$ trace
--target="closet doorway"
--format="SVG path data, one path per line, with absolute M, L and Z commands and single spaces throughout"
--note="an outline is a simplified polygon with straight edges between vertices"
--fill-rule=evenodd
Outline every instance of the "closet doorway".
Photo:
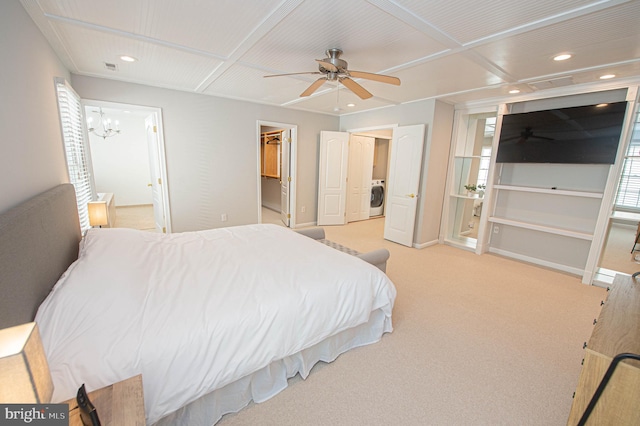
M 296 167 L 297 125 L 276 122 L 258 121 L 257 126 L 258 143 L 257 148 L 258 170 L 258 223 L 275 223 L 294 229 L 296 221 L 296 179 Z
M 388 177 L 388 167 L 390 147 L 393 129 L 383 129 L 376 131 L 350 132 L 349 139 L 347 207 L 346 223 L 373 218 L 385 217 L 386 185 Z
M 111 217 L 109 226 L 135 229 L 163 233 L 171 233 L 171 227 L 164 143 L 160 109 L 148 107 L 92 100 L 82 100 L 88 132 L 89 155 L 92 171 L 92 183 L 97 200 L 108 200 Z M 105 135 L 105 125 L 115 130 L 109 135 Z

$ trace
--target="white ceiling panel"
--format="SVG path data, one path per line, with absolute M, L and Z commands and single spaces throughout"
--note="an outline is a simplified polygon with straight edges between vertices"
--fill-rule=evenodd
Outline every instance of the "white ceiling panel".
M 44 13 L 58 17 L 81 22 L 90 25 L 94 25 L 106 27 L 127 32 L 140 34 L 140 18 L 145 15 L 146 2 L 140 2 L 124 0 L 96 1 L 76 0 L 58 0 L 54 1 L 37 1 L 38 5 Z
M 557 73 L 568 73 L 573 70 L 636 59 L 640 58 L 640 3 L 634 2 L 618 6 L 599 13 L 584 16 L 518 35 L 479 47 L 475 50 L 521 80 L 536 76 Z M 570 52 L 575 56 L 567 61 L 557 62 L 552 60 L 552 56 L 564 52 Z
M 152 85 L 193 91 L 220 62 L 219 60 L 128 38 L 115 36 L 73 25 L 54 23 L 55 28 L 70 55 L 74 58 L 74 62 L 78 73 L 90 75 L 103 75 L 110 78 L 146 83 Z M 120 60 L 119 56 L 125 54 L 140 59 L 136 62 L 128 63 Z M 106 70 L 105 62 L 117 64 L 117 71 Z
M 229 69 L 218 79 L 207 88 L 204 93 L 220 96 L 247 99 L 254 99 L 255 101 L 274 104 L 281 104 L 297 98 L 316 78 L 305 77 L 291 78 L 292 77 L 270 78 L 266 79 L 263 77 L 264 73 L 255 69 L 236 64 Z M 242 82 L 241 86 L 237 82 Z
M 229 56 L 248 34 L 252 32 L 283 1 L 279 0 L 262 0 L 247 7 L 246 2 L 238 1 L 159 0 L 147 1 L 114 0 L 106 1 L 65 0 L 39 2 L 45 12 L 83 22 L 156 39 L 175 44 L 224 56 Z M 223 19 L 227 15 L 242 17 L 242 19 Z
M 418 66 L 396 72 L 394 75 L 401 78 L 401 87 L 373 82 L 359 81 L 377 96 L 402 102 L 418 99 L 430 98 L 445 94 L 469 90 L 479 87 L 491 86 L 502 83 L 501 79 L 463 56 L 451 55 Z
M 594 0 L 562 0 L 513 1 L 495 0 L 482 1 L 472 0 L 455 1 L 439 0 L 434 1 L 414 0 L 396 0 L 397 3 L 412 11 L 418 16 L 441 30 L 460 43 L 464 44 L 534 22 L 592 4 Z
M 333 114 L 341 114 L 372 109 L 391 104 L 433 98 L 452 103 L 464 103 L 507 96 L 508 90 L 516 87 L 524 91 L 567 90 L 576 85 L 590 83 L 590 90 L 616 83 L 598 81 L 599 74 L 613 72 L 623 84 L 640 84 L 640 0 L 487 0 L 482 2 L 474 0 L 226 0 L 19 0 L 70 72 L 95 76 Z M 262 78 L 269 74 L 319 71 L 315 59 L 322 59 L 329 48 L 341 48 L 349 69 L 398 76 L 402 81 L 401 87 L 360 79 L 360 83 L 375 96 L 365 102 L 343 87 L 338 102 L 334 83 L 324 85 L 311 98 L 298 97 L 318 75 Z M 553 55 L 567 51 L 573 53 L 575 58 L 561 63 L 550 60 Z M 120 54 L 132 55 L 140 60 L 132 65 L 119 60 Z M 104 62 L 117 64 L 117 72 L 106 70 Z
M 244 62 L 260 64 L 275 71 L 284 72 L 317 71 L 317 65 L 314 60 L 324 58 L 325 50 L 336 47 L 344 51 L 343 57 L 349 64 L 349 68 L 364 71 L 377 72 L 444 50 L 444 46 L 401 21 L 397 20 L 363 0 L 329 0 L 327 1 L 306 1 L 295 10 L 266 36 L 252 47 L 241 59 Z

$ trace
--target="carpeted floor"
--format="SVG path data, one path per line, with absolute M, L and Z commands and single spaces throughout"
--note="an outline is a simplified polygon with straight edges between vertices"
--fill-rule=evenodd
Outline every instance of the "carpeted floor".
M 264 403 L 250 405 L 239 413 L 227 415 L 220 421 L 222 425 L 565 425 L 581 367 L 584 341 L 588 340 L 606 292 L 603 288 L 582 285 L 579 278 L 489 254 L 478 256 L 470 252 L 442 245 L 416 250 L 382 239 L 384 218 L 325 228 L 327 238 L 362 252 L 383 246 L 391 251 L 387 273 L 399 290 L 394 311 L 394 332 L 385 335 L 379 343 L 355 349 L 342 355 L 334 363 L 317 365 L 307 379 L 292 378 L 288 388 Z

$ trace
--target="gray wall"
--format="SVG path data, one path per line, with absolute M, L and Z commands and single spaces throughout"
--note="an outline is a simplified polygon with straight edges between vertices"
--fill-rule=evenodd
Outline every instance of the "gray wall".
M 258 146 L 257 121 L 260 120 L 298 125 L 297 169 L 297 224 L 315 223 L 317 204 L 317 141 L 320 130 L 337 130 L 339 125 L 338 117 L 166 89 L 96 78 L 72 75 L 71 84 L 82 98 L 162 108 L 168 180 L 173 232 L 178 232 L 252 223 L 256 223 L 258 218 Z M 227 213 L 228 221 L 222 222 L 220 216 Z M 301 205 L 306 207 L 306 213 L 299 212 Z
M 64 152 L 58 113 L 54 82 L 55 77 L 69 78 L 69 74 L 19 2 L 14 0 L 0 2 L 0 56 L 4 57 L 0 82 L 0 127 L 2 134 L 0 145 L 0 213 L 25 200 L 60 183 L 68 182 Z

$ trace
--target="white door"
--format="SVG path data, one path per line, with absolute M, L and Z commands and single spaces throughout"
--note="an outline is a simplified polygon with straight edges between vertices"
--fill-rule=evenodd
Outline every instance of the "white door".
M 152 114 L 145 119 L 146 134 L 149 156 L 149 164 L 152 193 L 152 199 L 154 215 L 154 219 L 156 232 L 166 233 L 166 226 L 164 210 L 163 193 L 164 192 L 162 186 L 164 183 L 161 178 L 159 146 L 159 140 L 157 130 L 157 124 L 155 121 L 155 115 Z
M 320 144 L 318 202 L 317 225 L 341 225 L 345 224 L 346 207 L 349 133 L 343 132 L 321 131 Z
M 348 176 L 347 222 L 363 220 L 368 219 L 370 215 L 371 195 L 371 187 L 375 139 L 370 137 L 355 135 L 351 135 L 349 141 Z
M 291 130 L 287 129 L 282 132 L 281 139 L 281 169 L 280 173 L 281 195 L 281 220 L 285 226 L 290 227 L 290 165 Z
M 424 125 L 396 127 L 393 131 L 388 179 L 387 182 L 384 238 L 397 243 L 411 247 L 413 242 L 419 183 L 421 171 L 424 140 Z

